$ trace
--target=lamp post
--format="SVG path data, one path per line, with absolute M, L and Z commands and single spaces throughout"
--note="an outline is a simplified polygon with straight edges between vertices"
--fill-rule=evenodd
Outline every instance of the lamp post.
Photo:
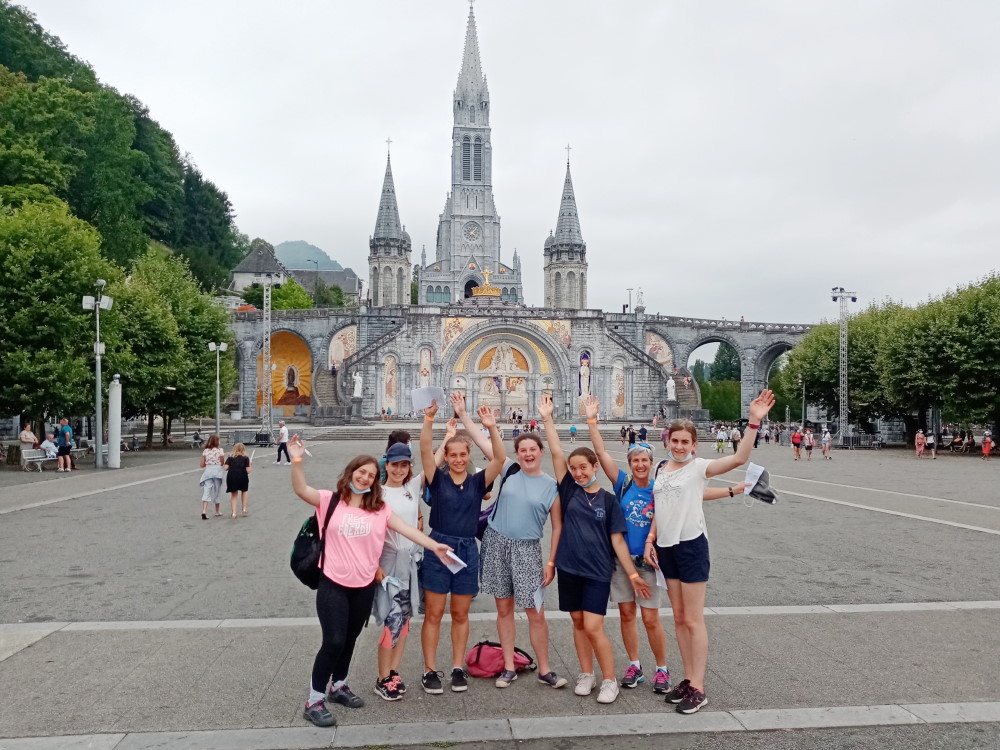
M 318 288 L 319 275 L 319 263 L 318 259 L 311 259 L 309 262 L 313 263 L 315 266 L 314 289 L 313 298 L 315 306 L 316 300 L 316 296 Z
M 208 345 L 209 350 L 216 352 L 216 402 L 215 425 L 215 435 L 221 435 L 220 418 L 220 353 L 227 351 L 228 345 L 226 342 L 217 343 L 211 342 Z
M 95 357 L 95 420 L 96 436 L 95 469 L 102 469 L 103 428 L 102 419 L 102 386 L 101 361 L 105 346 L 100 340 L 100 318 L 99 314 L 101 309 L 108 310 L 112 308 L 113 298 L 103 295 L 103 290 L 107 283 L 104 279 L 97 279 L 95 283 L 96 296 L 85 295 L 82 300 L 83 310 L 95 310 L 96 336 L 94 347 Z
M 806 394 L 804 378 L 800 375 L 799 378 L 799 383 L 802 388 L 802 400 L 801 423 L 801 428 L 804 434 L 805 430 L 806 414 Z
M 848 395 L 847 348 L 848 342 L 847 335 L 848 317 L 847 306 L 848 300 L 855 303 L 858 299 L 855 293 L 845 291 L 844 287 L 833 287 L 831 291 L 832 300 L 840 303 L 839 338 L 839 413 L 840 427 L 838 433 L 838 442 L 841 446 L 845 445 L 845 441 L 848 424 Z

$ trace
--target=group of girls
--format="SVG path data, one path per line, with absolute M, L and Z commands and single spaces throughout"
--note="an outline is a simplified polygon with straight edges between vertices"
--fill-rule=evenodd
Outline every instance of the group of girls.
M 231 518 L 235 520 L 237 516 L 237 500 L 239 495 L 243 517 L 249 514 L 248 505 L 249 475 L 251 471 L 251 460 L 247 455 L 244 443 L 236 443 L 230 456 L 226 457 L 225 452 L 220 446 L 219 436 L 213 433 L 208 439 L 202 452 L 200 466 L 203 470 L 199 483 L 202 488 L 202 520 L 208 520 L 209 504 L 214 504 L 214 516 L 222 517 L 220 497 L 223 480 L 226 484 L 226 492 L 230 494 L 231 508 Z
M 495 598 L 504 667 L 494 684 L 507 688 L 517 677 L 514 661 L 515 607 L 525 610 L 541 683 L 559 689 L 568 683 L 550 667 L 542 591 L 557 578 L 559 609 L 570 614 L 580 669 L 573 692 L 584 697 L 598 687 L 598 703 L 613 703 L 621 686 L 631 689 L 646 680 L 639 659 L 637 605 L 657 664 L 651 687 L 682 713 L 694 713 L 707 704 L 704 686 L 708 641 L 703 612 L 710 563 L 702 501 L 733 495 L 743 487 L 707 489 L 707 481 L 747 462 L 754 440 L 743 440 L 736 454 L 711 461 L 695 457 L 697 433 L 693 422 L 677 421 L 670 428 L 668 459 L 653 468 L 652 449 L 643 443 L 629 448 L 625 473 L 605 449 L 597 427 L 598 401 L 585 399 L 590 436 L 596 450 L 581 446 L 565 456 L 553 419 L 553 400 L 545 395 L 538 404 L 556 477 L 542 472 L 543 443 L 536 433 L 521 433 L 514 442 L 516 460 L 509 460 L 492 411 L 484 407 L 477 412 L 485 434 L 475 426 L 460 394 L 451 395 L 452 407 L 467 431 L 453 435 L 453 423 L 436 455 L 431 447 L 437 403 L 426 409 L 419 443 L 424 474 L 413 476 L 410 449 L 404 444 L 391 445 L 386 454 L 384 487 L 376 457 L 360 456 L 348 463 L 334 493 L 308 487 L 302 469 L 303 444 L 297 436 L 290 441 L 293 490 L 314 507 L 322 525 L 331 501 L 336 503 L 328 528 L 320 530 L 326 549 L 316 604 L 324 639 L 315 660 L 304 718 L 321 727 L 335 724 L 328 702 L 359 708 L 364 703 L 345 683 L 356 639 L 371 611 L 377 588 L 382 602 L 375 615 L 382 629 L 375 692 L 385 700 L 397 700 L 407 689 L 398 672 L 416 593 L 416 544 L 435 553 L 424 556 L 419 575 L 426 609 L 421 638 L 424 664 L 420 687 L 429 694 L 442 694 L 444 673 L 437 670 L 437 648 L 446 604 L 451 614 L 452 666 L 447 678 L 454 693 L 469 689 L 463 662 L 468 645 L 470 601 L 480 591 Z M 666 663 L 666 637 L 658 616 L 657 568 L 662 574 L 671 605 L 685 680 L 672 687 Z M 603 627 L 609 598 L 619 606 L 623 640 L 630 662 L 620 682 L 616 679 L 612 647 Z M 475 537 L 483 500 L 498 477 L 498 488 L 480 549 Z M 750 430 L 756 430 L 775 400 L 766 390 L 750 404 Z M 429 492 L 431 535 L 420 531 L 419 499 L 425 487 Z M 480 472 L 470 472 L 472 443 L 481 449 L 488 463 Z M 596 485 L 599 464 L 614 485 L 614 495 Z M 544 556 L 541 543 L 546 517 L 551 523 L 551 545 Z

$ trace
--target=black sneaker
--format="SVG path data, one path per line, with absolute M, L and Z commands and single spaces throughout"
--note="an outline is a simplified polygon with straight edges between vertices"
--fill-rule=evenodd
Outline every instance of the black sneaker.
M 708 703 L 705 693 L 689 686 L 687 691 L 683 699 L 676 707 L 677 712 L 684 714 L 693 714 Z
M 673 704 L 679 704 L 684 698 L 690 686 L 690 681 L 685 679 L 668 692 L 665 697 L 665 702 Z
M 377 680 L 375 684 L 374 691 L 378 696 L 387 701 L 395 701 L 400 700 L 402 696 L 398 693 L 395 680 L 391 676 L 381 680 Z
M 395 678 L 396 685 L 396 689 L 400 695 L 405 695 L 407 689 L 405 684 L 402 680 L 398 672 L 394 670 L 390 670 L 390 676 Z
M 463 692 L 468 689 L 467 674 L 463 668 L 453 668 L 451 675 L 451 690 L 454 692 Z
M 360 708 L 364 706 L 364 700 L 352 692 L 348 686 L 345 684 L 339 688 L 330 690 L 327 695 L 328 700 L 345 706 L 351 708 Z
M 307 703 L 303 713 L 303 717 L 318 727 L 326 727 L 335 726 L 337 722 L 334 716 L 327 708 L 324 700 L 320 700 L 311 705 Z
M 431 694 L 443 694 L 443 689 L 440 677 L 442 673 L 438 671 L 430 670 L 423 674 L 421 678 L 421 682 L 424 692 Z

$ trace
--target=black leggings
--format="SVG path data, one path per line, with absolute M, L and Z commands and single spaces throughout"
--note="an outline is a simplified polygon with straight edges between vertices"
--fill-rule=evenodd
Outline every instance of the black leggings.
M 282 452 L 284 452 L 286 459 L 290 464 L 291 460 L 287 448 L 287 443 L 283 442 L 278 444 L 277 451 L 277 462 L 280 463 L 281 459 Z
M 318 692 L 325 691 L 328 681 L 346 680 L 356 640 L 372 610 L 375 588 L 374 582 L 362 588 L 351 588 L 340 585 L 321 575 L 316 602 L 316 607 L 321 626 L 323 639 L 321 647 L 315 658 L 312 674 L 312 687 Z

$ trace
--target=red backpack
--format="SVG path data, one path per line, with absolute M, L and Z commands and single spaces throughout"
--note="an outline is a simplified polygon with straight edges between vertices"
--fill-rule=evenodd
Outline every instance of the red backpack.
M 470 649 L 466 656 L 466 664 L 468 673 L 473 677 L 494 678 L 500 675 L 504 668 L 504 659 L 502 649 L 499 643 L 485 640 L 478 643 Z M 538 667 L 532 656 L 522 649 L 515 647 L 514 660 L 516 671 L 534 670 Z

